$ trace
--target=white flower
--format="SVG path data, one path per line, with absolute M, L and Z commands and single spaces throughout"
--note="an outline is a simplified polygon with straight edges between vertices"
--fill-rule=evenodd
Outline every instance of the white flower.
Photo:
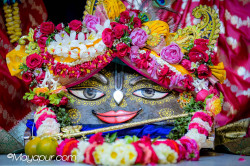
M 189 123 L 198 123 L 199 124 L 210 133 L 211 132 L 211 128 L 209 124 L 207 123 L 209 122 L 206 122 L 199 118 L 195 118 Z
M 103 33 L 104 29 L 109 28 L 111 28 L 110 21 L 111 20 L 107 19 L 104 24 L 103 26 L 99 24 L 96 25 L 96 29 L 98 30 L 97 34 L 98 38 L 101 38 L 102 36 L 102 31 Z
M 165 144 L 162 143 L 158 145 L 152 145 L 153 148 L 159 159 L 159 163 L 162 164 L 176 163 L 178 158 L 178 153 L 170 148 L 170 147 Z
M 195 140 L 197 143 L 199 147 L 200 149 L 203 143 L 204 144 L 206 140 L 207 136 L 206 138 L 206 135 L 202 134 L 200 134 L 196 128 L 192 128 L 191 130 L 187 130 L 189 131 L 184 135 L 190 138 Z
M 102 39 L 100 42 L 94 45 L 94 47 L 97 51 L 98 52 L 104 52 L 106 48 L 106 46 L 103 42 Z
M 208 80 L 202 79 L 194 79 L 193 83 L 192 83 L 195 88 L 195 92 L 197 93 L 201 90 L 204 89 L 209 90 L 208 86 L 209 82 Z
M 71 152 L 72 157 L 73 161 L 79 163 L 83 163 L 84 157 L 84 153 L 86 149 L 90 144 L 89 142 L 83 141 L 79 141 L 78 144 L 77 148 L 74 148 Z
M 37 136 L 40 136 L 44 134 L 47 135 L 51 135 L 56 134 L 60 132 L 60 124 L 56 122 L 56 120 L 52 118 L 46 118 L 39 127 L 37 131 Z
M 93 45 L 94 42 L 98 39 L 99 39 L 97 33 L 94 31 L 90 32 L 92 33 L 87 34 L 87 40 L 85 42 L 86 45 Z
M 197 69 L 199 65 L 199 62 L 193 63 L 195 62 L 191 62 L 191 71 L 193 69 Z

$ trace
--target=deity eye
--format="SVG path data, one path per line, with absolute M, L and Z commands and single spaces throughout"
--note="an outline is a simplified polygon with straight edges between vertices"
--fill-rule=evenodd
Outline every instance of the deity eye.
M 170 93 L 165 92 L 161 92 L 151 88 L 143 88 L 141 89 L 135 90 L 133 93 L 133 95 L 147 99 L 161 99 L 167 96 Z
M 91 101 L 94 100 L 98 99 L 104 96 L 105 94 L 101 91 L 97 89 L 93 88 L 82 88 L 78 89 L 69 89 L 69 92 L 76 97 L 80 99 L 87 100 Z

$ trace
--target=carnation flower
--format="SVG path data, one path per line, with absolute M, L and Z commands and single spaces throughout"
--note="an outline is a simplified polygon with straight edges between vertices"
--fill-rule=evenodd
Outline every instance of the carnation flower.
M 102 137 L 102 133 L 95 133 L 97 134 L 92 135 L 89 140 L 89 144 L 90 142 L 91 144 L 95 142 L 98 144 L 103 144 L 104 141 L 104 137 Z
M 220 113 L 222 109 L 222 106 L 221 101 L 219 97 L 214 95 L 211 99 L 206 99 L 206 107 L 205 109 L 213 116 L 214 116 Z
M 172 43 L 168 46 L 167 46 L 162 49 L 160 54 L 161 58 L 169 63 L 174 64 L 180 63 L 184 55 L 181 51 L 181 49 L 176 43 Z
M 188 130 L 188 132 L 184 135 L 187 137 L 195 140 L 197 143 L 199 147 L 200 149 L 202 145 L 206 142 L 207 136 L 203 134 L 201 134 L 197 131 L 199 130 L 195 128 L 190 129 L 192 130 Z
M 151 59 L 150 52 L 152 51 L 147 50 L 146 53 L 138 54 L 140 55 L 139 58 L 138 57 L 135 61 L 136 65 L 139 69 L 148 69 L 149 67 L 149 65 L 152 60 L 152 57 Z
M 163 68 L 160 68 L 160 71 L 157 72 L 157 74 L 159 82 L 160 83 L 166 87 L 168 87 L 170 83 L 170 79 L 169 77 L 175 74 L 174 73 L 174 72 L 170 70 L 168 66 L 166 65 L 164 65 Z
M 46 135 L 52 135 L 56 134 L 60 132 L 60 124 L 58 123 L 57 122 L 54 118 L 46 118 L 39 127 L 37 131 L 37 136 Z

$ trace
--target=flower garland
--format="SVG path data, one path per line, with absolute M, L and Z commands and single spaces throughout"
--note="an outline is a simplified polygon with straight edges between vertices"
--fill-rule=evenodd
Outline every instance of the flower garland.
M 4 4 L 3 9 L 4 10 L 6 25 L 5 23 L 7 30 L 7 34 L 8 34 L 10 38 L 10 42 L 13 43 L 17 41 L 18 41 L 22 34 L 21 23 L 19 12 L 18 3 L 16 0 L 11 1 L 13 2 L 7 1 L 3 1 Z
M 88 142 L 84 141 L 80 141 L 73 138 L 64 140 L 58 145 L 57 150 L 57 155 L 64 156 L 64 155 L 69 156 L 70 155 L 74 157 L 68 158 L 67 156 L 68 162 L 73 162 L 89 164 L 96 165 L 96 164 L 109 165 L 124 165 L 147 164 L 169 164 L 176 163 L 182 160 L 190 160 L 195 161 L 199 159 L 199 151 L 202 144 L 204 144 L 213 124 L 212 119 L 210 115 L 210 111 L 205 112 L 203 111 L 199 111 L 194 114 L 188 127 L 188 132 L 181 138 L 177 140 L 172 140 L 168 139 L 160 141 L 151 141 L 151 138 L 148 136 L 144 136 L 139 140 L 137 139 L 133 140 L 131 136 L 126 136 L 125 139 L 117 139 L 111 143 L 105 142 L 104 136 L 102 138 L 102 133 L 98 133 L 90 137 Z

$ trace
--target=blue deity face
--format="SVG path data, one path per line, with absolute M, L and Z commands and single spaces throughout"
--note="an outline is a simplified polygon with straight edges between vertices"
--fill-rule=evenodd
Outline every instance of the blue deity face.
M 127 66 L 119 65 L 119 64 L 115 67 L 116 64 L 112 62 L 100 72 L 91 78 L 82 83 L 68 89 L 68 96 L 76 101 L 69 106 L 69 114 L 72 120 L 73 124 L 94 124 L 113 123 L 134 122 L 178 114 L 183 112 L 177 100 L 179 96 L 177 92 L 167 90 L 148 79 L 140 75 Z

